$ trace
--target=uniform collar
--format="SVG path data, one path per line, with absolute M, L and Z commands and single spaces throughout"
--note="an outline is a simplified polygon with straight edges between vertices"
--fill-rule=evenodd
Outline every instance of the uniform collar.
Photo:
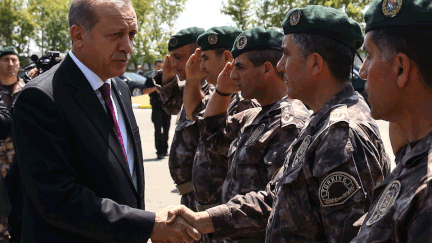
M 345 87 L 333 96 L 316 114 L 312 116 L 309 126 L 316 127 L 321 119 L 327 115 L 332 109 L 334 107 L 342 103 L 347 99 L 352 96 L 355 92 L 353 87 L 351 83 L 348 83 Z

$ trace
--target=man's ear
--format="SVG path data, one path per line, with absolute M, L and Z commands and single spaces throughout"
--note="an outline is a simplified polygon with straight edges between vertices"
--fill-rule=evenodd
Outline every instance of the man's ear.
M 225 50 L 222 55 L 223 57 L 224 62 L 225 64 L 229 62 L 232 62 L 234 60 L 232 55 L 231 51 L 227 50 Z
M 313 76 L 315 76 L 321 73 L 325 64 L 325 62 L 323 58 L 320 54 L 316 53 L 312 53 L 307 57 L 306 62 L 307 67 L 309 67 Z
M 72 41 L 74 45 L 75 46 L 79 48 L 80 48 L 84 45 L 83 38 L 85 34 L 85 30 L 81 27 L 77 25 L 72 25 L 70 29 L 70 33 Z
M 264 73 L 266 75 L 271 74 L 273 72 L 275 68 L 273 66 L 270 62 L 266 61 L 263 65 Z
M 393 62 L 393 71 L 396 73 L 397 77 L 397 83 L 398 87 L 402 88 L 405 87 L 408 83 L 410 74 L 413 70 L 413 63 L 412 63 L 407 55 L 403 53 L 399 53 L 394 57 Z

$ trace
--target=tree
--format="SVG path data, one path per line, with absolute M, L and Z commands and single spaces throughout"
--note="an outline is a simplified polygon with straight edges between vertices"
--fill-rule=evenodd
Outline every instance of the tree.
M 36 44 L 44 51 L 49 51 L 47 50 L 65 52 L 71 48 L 71 41 L 69 33 L 68 17 L 69 7 L 72 0 L 29 0 L 30 5 L 29 10 L 33 15 L 38 27 L 38 33 L 35 37 Z
M 256 16 L 252 16 L 242 13 L 250 8 L 244 8 L 245 2 L 250 2 L 247 0 L 228 0 L 228 5 L 223 5 L 221 12 L 225 14 L 230 15 L 239 28 L 240 27 L 239 22 L 236 21 L 240 15 L 244 18 L 243 22 L 250 23 L 267 28 L 268 27 L 274 27 L 281 28 L 281 24 L 285 18 L 290 9 L 295 8 L 302 8 L 311 5 L 321 5 L 335 8 L 347 13 L 347 15 L 360 23 L 364 23 L 362 11 L 372 0 L 360 0 L 356 1 L 348 0 L 258 0 L 254 2 L 253 10 Z M 227 9 L 231 9 L 234 11 L 227 11 Z
M 223 5 L 221 11 L 224 14 L 231 16 L 233 20 L 236 24 L 239 29 L 245 30 L 251 27 L 255 22 L 252 17 L 252 13 L 251 9 L 252 5 L 252 1 L 250 0 L 228 0 L 227 4 L 223 3 Z
M 138 30 L 139 30 L 134 40 L 134 52 L 131 61 L 136 67 L 138 63 L 153 63 L 158 58 L 163 58 L 168 53 L 167 44 L 170 37 L 173 34 L 171 30 L 173 29 L 175 21 L 184 9 L 184 5 L 187 0 L 132 0 L 133 5 L 137 15 Z
M 24 0 L 0 0 L 0 45 L 5 46 L 14 46 L 17 48 L 19 53 L 28 52 L 30 39 L 35 36 L 35 29 L 37 26 L 34 22 L 33 16 L 29 13 L 26 5 Z

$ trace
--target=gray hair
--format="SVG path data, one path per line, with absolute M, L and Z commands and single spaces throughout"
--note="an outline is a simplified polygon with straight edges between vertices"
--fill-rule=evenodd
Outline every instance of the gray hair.
M 131 6 L 132 4 L 130 0 L 73 0 L 70 7 L 69 12 L 69 27 L 72 27 L 73 25 L 77 25 L 81 27 L 86 31 L 91 31 L 95 25 L 99 22 L 99 18 L 96 13 L 96 7 L 100 5 L 105 4 L 111 6 L 120 8 L 126 6 Z

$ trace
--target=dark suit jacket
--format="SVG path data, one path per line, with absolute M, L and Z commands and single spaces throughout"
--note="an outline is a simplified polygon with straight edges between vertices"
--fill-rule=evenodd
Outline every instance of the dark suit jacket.
M 125 83 L 112 81 L 113 92 L 121 104 L 128 132 L 134 142 L 135 166 L 137 171 L 138 189 L 134 187 L 127 162 L 123 154 L 118 138 L 106 112 L 90 84 L 75 63 L 68 55 L 63 62 L 27 84 L 16 102 L 13 115 L 14 141 L 22 173 L 24 192 L 23 231 L 22 238 L 23 242 L 147 242 L 154 226 L 155 214 L 144 210 L 144 174 L 141 144 L 138 127 L 132 110 L 130 94 Z

